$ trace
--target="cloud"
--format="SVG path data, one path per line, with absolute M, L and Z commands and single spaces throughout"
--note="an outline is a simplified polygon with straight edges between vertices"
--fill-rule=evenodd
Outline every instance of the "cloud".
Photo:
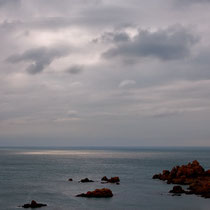
M 118 87 L 121 88 L 128 88 L 134 86 L 136 83 L 136 81 L 132 80 L 124 80 L 122 81 L 121 81 Z
M 71 89 L 72 88 L 79 88 L 83 86 L 84 85 L 80 82 L 77 81 L 73 82 L 70 84 Z
M 78 112 L 75 110 L 69 110 L 67 113 L 67 115 L 59 118 L 57 118 L 53 121 L 57 123 L 62 123 L 74 121 L 81 120 L 81 119 Z
M 57 59 L 66 55 L 69 54 L 69 50 L 67 47 L 59 46 L 58 47 L 54 47 L 50 48 L 44 47 L 36 48 L 28 50 L 21 54 L 15 54 L 7 58 L 7 61 L 11 63 L 26 62 L 30 62 L 30 64 L 26 69 L 27 72 L 31 74 L 36 74 L 41 72 L 56 59 Z
M 74 118 L 78 117 L 78 112 L 74 110 L 69 110 L 67 113 L 68 117 L 70 117 Z
M 163 60 L 172 60 L 181 59 L 189 55 L 191 48 L 198 40 L 198 39 L 195 35 L 191 33 L 186 29 L 180 26 L 174 26 L 164 29 L 160 29 L 156 31 L 152 32 L 148 30 L 140 30 L 136 36 L 131 40 L 127 40 L 123 42 L 118 43 L 118 42 L 115 43 L 115 47 L 111 48 L 101 55 L 108 59 L 116 57 L 128 58 L 130 57 L 134 58 L 145 57 L 154 57 Z
M 82 72 L 83 68 L 83 66 L 76 65 L 74 66 L 69 67 L 69 68 L 65 71 L 71 74 L 78 74 Z
M 0 7 L 7 6 L 15 6 L 21 3 L 21 0 L 0 0 Z
M 163 108 L 155 111 L 152 113 L 151 113 L 147 115 L 151 117 L 160 118 L 171 117 L 184 114 L 185 113 L 196 112 L 205 111 L 203 110 L 208 110 L 208 108 L 206 107 L 187 107 L 185 108 L 171 108 L 167 109 Z
M 175 2 L 183 5 L 188 4 L 196 4 L 194 3 L 198 4 L 205 3 L 210 3 L 210 0 L 175 0 Z
M 104 33 L 100 36 L 100 37 L 93 40 L 93 42 L 97 42 L 95 43 L 100 42 L 125 42 L 130 40 L 130 39 L 129 35 L 125 32 L 106 32 Z

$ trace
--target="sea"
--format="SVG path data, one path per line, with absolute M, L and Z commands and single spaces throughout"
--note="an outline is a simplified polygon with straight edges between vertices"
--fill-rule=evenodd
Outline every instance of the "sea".
M 206 169 L 210 169 L 210 148 L 164 148 L 140 147 L 136 148 L 126 147 L 90 147 L 58 148 L 40 148 L 0 148 L 0 210 L 14 210 L 21 209 L 20 206 L 33 200 L 38 202 L 47 204 L 47 207 L 42 207 L 43 210 L 78 210 L 89 209 L 93 210 L 97 209 L 118 210 L 133 210 L 137 209 L 142 210 L 210 210 L 210 200 L 194 195 L 171 196 L 168 192 L 174 185 L 169 185 L 162 181 L 152 179 L 153 175 L 161 172 L 165 169 L 172 169 L 173 166 L 186 164 L 196 159 Z M 91 190 L 104 188 L 105 187 L 111 189 L 114 196 L 111 198 L 90 198 L 76 197 L 77 194 L 84 193 Z M 111 177 L 116 176 L 120 176 L 120 185 L 112 184 L 102 184 L 100 180 L 104 176 Z M 86 177 L 95 181 L 92 183 L 80 183 L 79 181 Z M 69 177 L 73 179 L 73 182 L 68 181 Z

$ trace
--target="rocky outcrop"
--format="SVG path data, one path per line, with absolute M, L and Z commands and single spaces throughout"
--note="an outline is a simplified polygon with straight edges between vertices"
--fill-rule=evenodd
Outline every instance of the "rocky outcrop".
M 88 191 L 87 193 L 83 193 L 76 196 L 77 197 L 83 197 L 94 198 L 92 197 L 97 198 L 108 198 L 113 196 L 113 194 L 111 190 L 107 188 L 102 188 L 104 189 L 97 189 L 93 191 Z
M 24 208 L 38 208 L 42 207 L 47 206 L 46 204 L 38 203 L 34 200 L 32 200 L 31 203 L 27 204 L 25 204 L 21 207 Z
M 201 195 L 202 197 L 209 198 L 210 196 L 210 170 L 205 171 L 203 167 L 202 167 L 196 159 L 192 163 L 188 163 L 187 165 L 178 166 L 174 167 L 171 171 L 167 170 L 163 170 L 162 174 L 155 174 L 152 179 L 159 179 L 165 181 L 167 181 L 168 184 L 172 184 L 189 185 L 188 191 L 185 191 L 181 193 L 192 194 Z
M 100 180 L 104 182 L 102 183 L 114 183 L 119 184 L 120 180 L 119 177 L 112 177 L 109 179 L 105 176 Z
M 80 182 L 84 183 L 89 182 L 94 182 L 94 181 L 87 178 L 83 178 L 85 179 L 81 179 Z

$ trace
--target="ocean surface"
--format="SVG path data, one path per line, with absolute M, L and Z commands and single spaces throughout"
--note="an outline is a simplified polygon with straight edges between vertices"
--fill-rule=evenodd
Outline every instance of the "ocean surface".
M 152 179 L 153 174 L 161 172 L 164 169 L 170 169 L 174 166 L 184 164 L 197 159 L 205 169 L 210 169 L 210 148 L 0 148 L 0 210 L 8 210 L 21 209 L 17 207 L 33 200 L 49 205 L 40 209 L 47 210 L 90 209 L 129 210 L 129 209 L 156 210 L 210 210 L 210 199 L 206 199 L 193 195 L 171 196 L 168 192 L 174 185 L 168 185 L 162 181 Z M 77 194 L 104 187 L 110 188 L 113 192 L 114 196 L 111 198 L 87 198 L 75 197 Z M 100 179 L 104 176 L 119 176 L 121 181 L 120 185 L 110 184 L 101 184 Z M 97 182 L 92 183 L 78 183 L 79 180 L 86 177 Z M 68 181 L 69 177 L 73 179 L 73 183 Z

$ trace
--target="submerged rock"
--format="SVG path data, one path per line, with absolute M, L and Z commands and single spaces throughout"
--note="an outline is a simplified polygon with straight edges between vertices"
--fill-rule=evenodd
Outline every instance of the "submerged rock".
M 172 190 L 169 191 L 169 193 L 180 194 L 185 193 L 185 192 L 182 188 L 181 186 L 174 186 Z
M 21 207 L 24 208 L 38 208 L 43 207 L 48 205 L 46 204 L 38 203 L 34 200 L 32 200 L 31 203 L 27 204 L 25 204 Z
M 188 191 L 185 191 L 181 193 L 192 194 L 201 195 L 201 196 L 206 198 L 210 198 L 210 170 L 205 171 L 203 167 L 201 166 L 197 160 L 194 160 L 193 162 L 186 165 L 179 166 L 173 167 L 171 171 L 165 170 L 163 170 L 162 174 L 155 174 L 152 179 L 159 179 L 165 181 L 169 184 L 174 184 L 189 185 Z M 181 190 L 180 188 L 176 188 L 172 190 L 169 192 L 176 191 Z M 174 186 L 177 187 L 179 186 Z
M 83 193 L 78 195 L 75 196 L 77 197 L 85 197 L 92 198 L 90 197 L 99 198 L 108 198 L 113 196 L 113 194 L 111 190 L 107 188 L 103 188 L 101 189 L 97 189 L 93 191 L 88 191 L 87 193 Z
M 79 181 L 83 183 L 88 182 L 94 182 L 94 181 L 87 178 L 83 178 L 85 179 L 82 179 Z

